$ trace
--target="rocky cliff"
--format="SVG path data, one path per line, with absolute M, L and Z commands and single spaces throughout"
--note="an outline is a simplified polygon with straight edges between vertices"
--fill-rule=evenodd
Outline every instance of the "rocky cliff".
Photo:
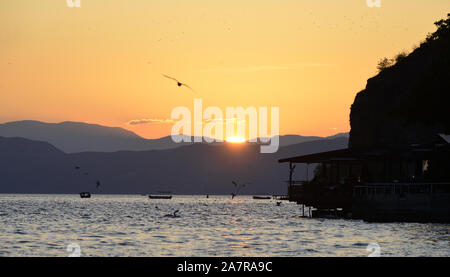
M 378 75 L 368 80 L 366 88 L 358 93 L 351 108 L 350 119 L 351 127 L 349 147 L 354 148 L 381 146 L 399 146 L 420 143 L 433 143 L 441 140 L 437 134 L 450 132 L 450 13 L 447 19 L 436 22 L 437 30 L 428 36 L 424 42 L 410 54 L 397 60 L 395 64 L 386 67 L 380 71 Z

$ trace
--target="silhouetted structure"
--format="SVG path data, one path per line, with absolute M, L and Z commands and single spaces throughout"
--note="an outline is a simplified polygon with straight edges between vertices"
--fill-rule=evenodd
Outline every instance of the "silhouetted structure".
M 318 209 L 315 214 L 361 218 L 368 220 L 395 221 L 450 221 L 450 146 L 445 136 L 440 134 L 450 134 L 450 118 L 448 114 L 450 77 L 450 13 L 446 18 L 435 23 L 437 30 L 428 36 L 424 42 L 410 54 L 403 53 L 397 56 L 392 64 L 385 60 L 379 65 L 380 73 L 369 79 L 365 89 L 358 93 L 351 107 L 350 119 L 351 129 L 348 149 L 290 158 L 279 160 L 290 164 L 289 193 L 290 200 Z M 317 164 L 314 180 L 294 181 L 292 175 L 296 163 Z
M 322 153 L 295 157 L 279 160 L 282 163 L 289 163 L 291 168 L 295 163 L 317 164 L 315 177 L 311 180 L 301 181 L 289 180 L 288 196 L 290 201 L 294 201 L 317 209 L 316 214 L 324 214 L 375 221 L 405 221 L 450 222 L 450 145 L 443 140 L 442 143 L 433 145 L 414 145 L 402 148 L 374 148 L 362 150 L 345 149 Z

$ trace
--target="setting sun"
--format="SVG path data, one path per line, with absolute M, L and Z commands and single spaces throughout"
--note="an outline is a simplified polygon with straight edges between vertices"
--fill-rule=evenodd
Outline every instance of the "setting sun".
M 226 140 L 227 142 L 232 143 L 244 143 L 246 141 L 245 138 L 237 136 L 232 136 L 234 137 L 228 137 Z

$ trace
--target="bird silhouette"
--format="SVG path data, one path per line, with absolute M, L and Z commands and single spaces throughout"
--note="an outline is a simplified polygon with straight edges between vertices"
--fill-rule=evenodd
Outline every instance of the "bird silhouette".
M 177 79 L 164 74 L 162 74 L 164 77 L 172 80 L 176 82 L 178 87 L 184 86 L 191 90 L 191 91 L 195 93 L 195 90 L 193 89 L 188 85 L 177 80 Z
M 178 210 L 177 210 L 172 213 L 174 214 L 167 214 L 163 217 L 172 217 L 170 218 L 180 217 L 176 214 L 180 211 Z
M 232 197 L 233 200 L 236 195 L 237 197 L 237 195 L 241 189 L 242 188 L 249 184 L 250 184 L 252 183 L 247 183 L 239 185 L 237 182 L 233 181 L 232 182 L 232 183 L 236 189 L 235 191 L 231 193 Z

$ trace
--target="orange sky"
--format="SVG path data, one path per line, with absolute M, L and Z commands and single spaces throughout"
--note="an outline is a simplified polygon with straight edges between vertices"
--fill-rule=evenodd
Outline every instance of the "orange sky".
M 127 128 L 147 138 L 153 138 L 169 135 L 173 123 L 154 123 L 127 125 L 128 121 L 140 119 L 168 119 L 173 108 L 180 105 L 192 108 L 194 95 L 185 88 L 180 88 L 160 74 L 171 75 L 187 83 L 197 91 L 205 106 L 218 106 L 224 110 L 228 106 L 278 106 L 280 110 L 280 134 L 328 135 L 349 130 L 349 109 L 356 93 L 364 88 L 367 79 L 375 74 L 377 61 L 384 56 L 392 57 L 401 50 L 409 50 L 425 38 L 427 33 L 435 30 L 433 22 L 446 16 L 450 9 L 450 0 L 382 0 L 382 8 L 368 8 L 365 0 L 322 0 L 318 1 L 284 0 L 230 0 L 216 1 L 194 0 L 187 1 L 177 0 L 81 0 L 82 8 L 68 8 L 65 0 L 1 0 L 0 8 L 0 122 L 29 119 L 51 122 L 80 121 Z

